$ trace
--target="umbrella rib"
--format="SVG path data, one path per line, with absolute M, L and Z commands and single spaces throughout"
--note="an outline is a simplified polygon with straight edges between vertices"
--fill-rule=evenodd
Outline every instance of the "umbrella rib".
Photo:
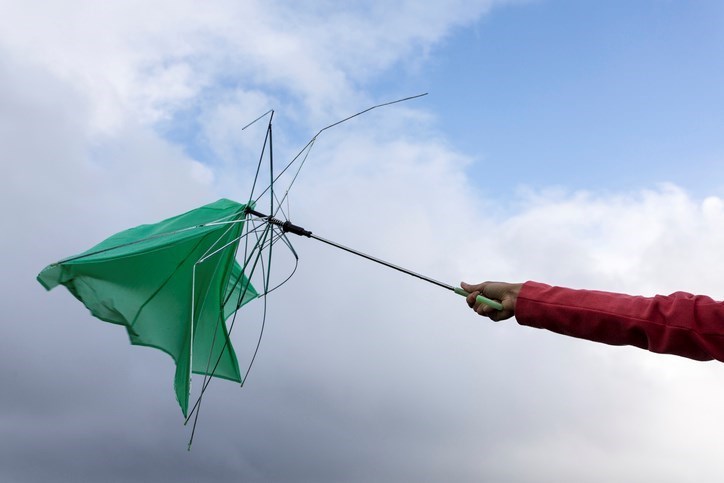
M 210 374 L 205 375 L 200 395 L 199 395 L 195 404 L 186 419 L 185 423 L 186 425 L 195 411 L 194 423 L 191 438 L 189 442 L 189 448 L 192 442 L 199 413 L 198 409 L 202 398 L 220 361 L 220 356 L 216 362 Z M 259 251 L 254 261 L 249 277 L 250 279 L 255 271 L 259 259 L 263 254 Z M 229 335 L 233 328 L 236 318 L 237 311 L 235 313 L 228 331 Z M 248 283 L 242 290 L 240 297 L 241 301 L 248 290 Z M 257 252 L 256 248 L 260 245 L 258 240 L 253 250 L 252 248 L 252 255 Z M 268 232 L 268 229 L 265 229 L 262 239 L 263 240 Z M 243 269 L 249 264 L 246 262 Z M 209 372 L 207 367 L 206 373 Z
M 284 201 L 288 199 L 289 192 L 291 188 L 296 181 L 300 173 L 302 168 L 306 162 L 307 159 L 316 141 L 316 136 L 305 148 L 305 153 L 293 177 L 288 186 L 282 199 L 278 203 L 279 208 L 281 211 L 281 206 Z M 277 216 L 276 211 L 273 216 Z
M 214 344 L 215 342 L 216 332 L 215 332 L 211 347 L 209 356 L 209 360 L 205 369 L 204 383 L 205 381 L 204 387 L 209 384 L 206 381 L 212 377 L 215 372 L 217 368 L 224 350 L 226 349 L 226 341 L 225 346 L 221 351 L 219 357 L 210 375 L 209 370 L 211 357 L 211 353 L 213 353 Z M 242 295 L 241 300 L 243 300 L 243 297 L 248 289 L 249 284 L 247 283 L 242 289 Z M 230 296 L 229 294 L 225 299 L 224 305 Z M 241 238 L 237 238 L 237 239 L 233 241 L 237 241 Z M 242 235 L 247 237 L 248 234 Z M 245 262 L 245 266 L 246 266 L 248 262 Z M 252 274 L 254 268 L 252 266 Z M 259 243 L 257 240 L 257 247 Z M 197 264 L 201 263 L 200 260 Z M 235 281 L 234 288 L 236 285 Z M 230 333 L 230 330 L 227 331 Z M 243 276 L 243 269 L 242 274 Z M 254 253 L 254 251 L 251 252 Z
M 263 295 L 263 312 L 260 330 L 256 346 L 251 359 L 248 365 L 241 383 L 242 388 L 246 382 L 248 376 L 255 361 L 258 352 L 260 347 L 263 336 L 266 322 L 267 314 L 267 298 L 268 292 Z
M 272 181 L 272 182 L 259 196 L 257 200 L 261 198 L 271 187 L 303 153 L 309 147 L 310 147 L 323 132 L 329 129 L 375 109 L 406 101 L 422 97 L 427 95 L 427 93 L 420 94 L 379 104 L 373 106 L 358 112 L 341 120 L 335 122 L 319 130 L 310 140 L 279 173 Z
M 260 172 L 262 163 L 266 149 L 267 143 L 269 143 L 271 150 L 271 139 L 272 123 L 274 112 L 272 109 L 270 112 L 271 114 L 268 122 L 266 134 L 264 140 L 257 165 L 257 167 L 249 197 L 248 204 L 250 204 L 254 195 Z M 255 121 L 249 124 L 253 124 L 256 120 Z M 265 189 L 264 193 L 267 191 Z M 262 196 L 260 196 L 257 200 Z
M 224 347 L 222 347 L 211 374 L 209 374 L 209 368 L 214 347 L 216 343 L 216 335 L 218 331 L 214 331 L 214 335 L 212 341 L 202 386 L 201 391 L 192 411 L 192 414 L 195 410 L 194 422 L 191 432 L 191 436 L 189 440 L 189 449 L 191 448 L 201 408 L 201 401 L 206 390 L 211 381 L 211 377 L 215 374 L 225 350 L 229 343 L 229 337 L 236 321 L 236 316 L 240 307 L 249 288 L 249 283 L 247 282 L 242 289 L 240 293 L 236 311 L 227 332 L 224 342 Z M 270 211 L 274 212 L 274 204 L 275 196 L 273 187 L 274 179 L 274 162 L 272 132 L 272 121 L 274 117 L 274 112 L 272 109 L 267 128 L 267 132 L 265 137 L 250 194 L 249 199 L 253 198 L 267 142 L 269 143 L 269 166 L 270 184 L 267 189 L 270 190 Z M 265 273 L 264 262 L 262 256 L 271 224 L 267 224 L 262 233 L 261 241 L 256 229 L 251 231 L 257 236 L 257 241 L 255 247 L 252 251 L 258 253 L 254 261 L 249 277 L 250 279 L 256 269 L 257 264 L 261 259 L 262 273 L 262 277 L 264 284 L 264 291 L 267 292 L 269 288 L 269 276 Z M 255 351 L 250 364 L 242 380 L 242 386 L 250 370 L 260 346 L 266 320 L 266 295 L 264 298 L 264 315 L 261 330 Z M 212 253 L 205 256 L 196 263 L 202 263 L 207 259 L 227 247 L 231 243 L 236 243 L 234 254 L 238 249 L 238 239 L 223 246 Z M 269 266 L 271 266 L 271 259 L 274 228 L 271 228 L 272 235 L 268 246 L 269 254 Z M 248 264 L 248 259 L 242 268 L 240 278 L 234 282 L 234 287 L 244 276 L 244 272 Z M 248 247 L 248 237 L 246 242 L 244 247 Z M 252 122 L 255 122 L 264 116 L 261 116 Z M 247 229 L 247 236 L 249 232 Z
M 220 221 L 231 216 L 235 216 L 237 214 L 224 217 L 216 221 L 187 227 L 176 230 L 156 234 L 136 240 L 98 250 L 88 253 L 84 253 L 59 260 L 52 265 L 57 265 L 78 260 L 134 245 L 154 240 L 168 236 L 172 236 L 196 229 L 227 224 L 232 224 L 242 222 L 244 220 Z

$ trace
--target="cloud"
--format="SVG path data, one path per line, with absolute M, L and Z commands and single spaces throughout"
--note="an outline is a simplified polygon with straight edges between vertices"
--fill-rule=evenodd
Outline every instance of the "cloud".
M 172 479 L 179 481 L 443 481 L 637 480 L 680 481 L 694 472 L 699 480 L 719 474 L 720 367 L 623 348 L 604 347 L 506 323 L 492 324 L 471 314 L 459 296 L 305 239 L 293 241 L 302 261 L 294 279 L 272 295 L 262 349 L 245 389 L 217 380 L 206 397 L 193 452 L 184 450 L 189 428 L 183 427 L 171 387 L 172 361 L 159 351 L 129 346 L 122 328 L 96 321 L 65 291 L 45 292 L 32 278 L 47 263 L 80 250 L 119 229 L 168 217 L 226 193 L 244 193 L 246 168 L 233 163 L 253 152 L 264 128 L 244 135 L 238 129 L 272 103 L 279 107 L 277 135 L 282 160 L 298 145 L 293 128 L 325 125 L 370 104 L 364 82 L 436 44 L 451 30 L 485 13 L 490 3 L 397 4 L 377 3 L 342 8 L 332 1 L 301 13 L 285 3 L 123 3 L 47 5 L 41 17 L 30 4 L 5 3 L 0 28 L 0 143 L 3 147 L 2 218 L 6 231 L 0 242 L 9 262 L 0 284 L 3 319 L 0 353 L 1 416 L 0 473 L 6 480 L 45 481 Z M 453 284 L 462 278 L 538 279 L 559 284 L 649 293 L 683 289 L 718 295 L 724 288 L 711 268 L 721 260 L 723 203 L 719 193 L 693 195 L 671 184 L 622 193 L 528 190 L 506 200 L 491 199 L 477 181 L 480 167 L 445 143 L 430 114 L 409 103 L 374 112 L 323 134 L 292 193 L 292 219 L 314 232 Z M 241 359 L 247 362 L 256 341 L 261 305 L 246 308 L 233 335 Z M 185 116 L 217 163 L 203 164 L 190 153 L 190 142 L 166 134 L 180 132 Z M 292 266 L 282 258 L 279 274 Z
M 420 4 L 416 2 L 404 2 L 395 6 L 382 2 L 339 5 L 334 2 L 323 2 L 310 9 L 301 9 L 284 2 L 237 2 L 218 0 L 200 6 L 194 2 L 109 2 L 97 5 L 79 0 L 60 4 L 43 4 L 43 16 L 35 3 L 4 2 L 5 14 L 0 22 L 0 44 L 13 54 L 42 66 L 61 78 L 75 85 L 90 96 L 93 126 L 104 132 L 115 130 L 129 118 L 153 123 L 171 116 L 177 110 L 209 99 L 198 97 L 208 90 L 215 90 L 227 83 L 284 90 L 309 113 L 327 113 L 359 104 L 360 94 L 357 84 L 365 81 L 409 57 L 412 52 L 426 49 L 446 35 L 454 27 L 468 23 L 491 7 L 490 1 Z
M 688 451 L 687 436 L 694 434 L 706 441 L 717 439 L 708 421 L 719 419 L 716 403 L 722 397 L 715 381 L 722 376 L 718 364 L 700 364 L 628 348 L 610 348 L 508 324 L 494 327 L 474 325 L 453 307 L 454 297 L 422 283 L 356 260 L 346 260 L 320 250 L 304 254 L 316 281 L 303 286 L 334 286 L 333 297 L 314 301 L 304 314 L 334 314 L 312 340 L 328 341 L 337 348 L 316 349 L 320 358 L 334 361 L 340 372 L 331 387 L 342 387 L 345 395 L 355 390 L 342 381 L 372 381 L 389 400 L 384 413 L 397 415 L 418 454 L 435 453 L 425 471 L 464 475 L 461 479 L 489 478 L 504 481 L 535 481 L 539 475 L 562 480 L 610 481 L 632 473 L 637 480 L 678 481 L 685 473 L 676 461 L 678 451 Z M 696 197 L 671 184 L 623 193 L 546 191 L 521 193 L 513 203 L 502 207 L 471 188 L 464 161 L 433 142 L 371 144 L 361 149 L 358 139 L 334 148 L 341 158 L 303 195 L 313 214 L 323 213 L 325 231 L 344 235 L 342 241 L 442 280 L 531 279 L 571 286 L 648 294 L 687 290 L 720 298 L 724 287 L 711 268 L 720 260 L 721 200 L 718 196 Z M 691 459 L 704 476 L 719 469 L 714 453 L 704 452 Z M 352 415 L 374 405 L 360 389 L 361 407 L 340 403 Z M 315 365 L 303 373 L 326 378 L 336 370 Z M 676 420 L 677 433 L 661 439 L 658 427 L 666 427 Z M 363 159 L 394 159 L 394 163 L 365 163 Z M 684 409 L 688 403 L 702 408 L 694 416 Z M 373 357 L 371 365 L 345 361 Z M 424 424 L 428 427 L 419 434 L 411 427 Z M 418 422 L 406 424 L 402 413 Z M 451 445 L 432 450 L 442 440 Z M 650 462 L 641 469 L 638 457 Z
M 635 290 L 648 294 L 679 290 L 721 293 L 724 289 L 717 277 L 703 269 L 712 263 L 716 264 L 722 258 L 714 247 L 720 244 L 722 237 L 719 220 L 722 215 L 721 198 L 715 195 L 696 198 L 673 184 L 664 184 L 657 187 L 629 193 L 604 193 L 532 194 L 524 195 L 520 202 L 528 207 L 523 212 L 505 222 L 505 228 L 509 233 L 503 244 L 525 254 L 518 264 L 521 270 L 528 264 L 539 267 L 550 277 L 581 285 L 597 284 L 603 289 Z M 536 238 L 536 246 L 522 251 L 520 243 Z

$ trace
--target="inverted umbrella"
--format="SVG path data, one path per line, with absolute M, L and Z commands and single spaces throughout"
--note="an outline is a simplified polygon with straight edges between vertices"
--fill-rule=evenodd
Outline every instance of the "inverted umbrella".
M 132 344 L 154 347 L 167 352 L 176 362 L 174 385 L 177 399 L 188 423 L 191 373 L 206 375 L 199 398 L 191 412 L 197 411 L 204 392 L 212 376 L 244 383 L 229 336 L 234 321 L 227 327 L 226 320 L 246 303 L 270 292 L 269 281 L 272 246 L 282 239 L 297 260 L 296 254 L 285 234 L 289 233 L 312 238 L 462 295 L 469 295 L 465 291 L 312 234 L 312 232 L 279 218 L 289 187 L 282 199 L 277 199 L 273 186 L 294 162 L 301 160 L 289 186 L 293 184 L 316 138 L 325 130 L 375 108 L 410 99 L 406 98 L 372 107 L 324 128 L 275 176 L 273 170 L 271 114 L 264 144 L 249 200 L 246 204 L 223 199 L 157 223 L 133 228 L 112 236 L 85 252 L 49 265 L 36 278 L 49 290 L 61 283 L 99 319 L 125 326 Z M 254 198 L 262 162 L 268 145 L 270 183 Z M 254 208 L 265 193 L 269 200 L 270 214 L 262 214 Z M 262 275 L 263 290 L 257 291 L 249 282 L 258 267 Z M 497 302 L 478 295 L 478 300 L 497 309 L 503 309 Z

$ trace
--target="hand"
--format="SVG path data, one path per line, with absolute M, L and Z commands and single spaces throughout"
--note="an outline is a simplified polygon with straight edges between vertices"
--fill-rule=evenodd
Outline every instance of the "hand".
M 517 283 L 493 282 L 485 282 L 473 285 L 462 282 L 460 287 L 471 294 L 466 299 L 469 306 L 480 315 L 488 317 L 494 321 L 499 321 L 507 319 L 514 315 L 517 298 L 523 284 Z M 476 301 L 477 294 L 488 298 L 500 301 L 504 310 L 497 310 L 489 306 Z

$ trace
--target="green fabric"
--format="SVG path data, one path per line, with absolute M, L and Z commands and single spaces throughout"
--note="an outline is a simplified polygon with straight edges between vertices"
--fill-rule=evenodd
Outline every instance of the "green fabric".
M 188 412 L 191 371 L 242 382 L 236 356 L 230 342 L 225 321 L 237 308 L 238 303 L 244 304 L 258 296 L 234 258 L 245 215 L 245 205 L 224 199 L 154 224 L 138 226 L 114 235 L 83 253 L 47 267 L 36 278 L 49 290 L 61 283 L 97 317 L 105 321 L 125 326 L 132 344 L 154 347 L 166 352 L 176 361 L 175 392 L 184 415 Z

